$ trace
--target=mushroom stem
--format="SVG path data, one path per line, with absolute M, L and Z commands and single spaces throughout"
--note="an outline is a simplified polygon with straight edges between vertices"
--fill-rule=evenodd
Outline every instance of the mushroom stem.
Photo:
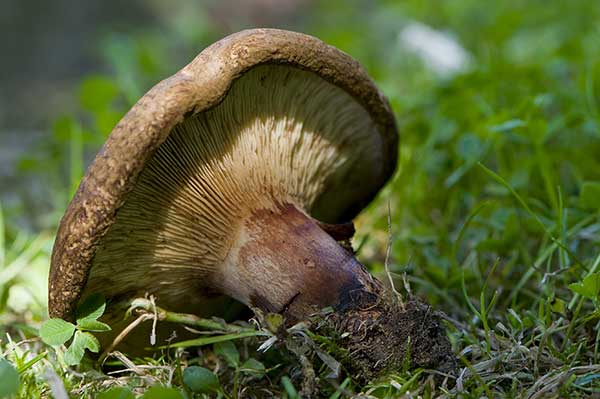
M 311 314 L 325 307 L 332 307 L 338 311 L 370 305 L 380 297 L 381 286 L 355 258 L 352 253 L 345 249 L 313 219 L 291 204 L 283 204 L 274 208 L 256 211 L 246 219 L 238 234 L 236 242 L 229 251 L 223 272 L 227 278 L 221 278 L 215 283 L 220 284 L 224 292 L 249 306 L 258 308 L 265 312 L 283 313 L 289 322 L 307 319 Z

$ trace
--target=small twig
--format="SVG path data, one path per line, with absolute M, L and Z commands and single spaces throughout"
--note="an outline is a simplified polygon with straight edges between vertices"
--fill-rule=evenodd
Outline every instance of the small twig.
M 386 274 L 388 278 L 393 292 L 398 301 L 401 308 L 404 309 L 405 307 L 403 298 L 401 293 L 396 290 L 392 276 L 388 266 L 392 245 L 393 239 L 391 217 L 391 208 L 389 200 L 387 204 L 388 210 L 387 218 L 388 236 L 388 242 L 386 250 L 386 254 L 384 262 L 384 266 Z
M 119 360 L 126 367 L 125 369 L 113 371 L 108 373 L 108 375 L 122 374 L 125 373 L 132 372 L 151 385 L 157 382 L 157 377 L 148 373 L 147 370 L 167 370 L 171 371 L 172 368 L 167 366 L 136 365 L 133 361 L 128 358 L 122 353 L 118 351 L 110 352 L 110 356 L 112 356 Z
M 230 332 L 240 332 L 243 328 L 233 325 L 231 325 L 208 319 L 201 318 L 195 315 L 182 313 L 171 312 L 153 304 L 150 300 L 143 298 L 138 298 L 133 301 L 132 302 L 130 310 L 139 309 L 149 313 L 154 313 L 158 321 L 170 322 L 213 331 Z
M 145 313 L 142 314 L 132 322 L 124 329 L 120 332 L 110 345 L 102 354 L 99 359 L 99 364 L 103 364 L 104 361 L 110 352 L 112 352 L 122 341 L 128 334 L 140 324 L 145 321 L 153 318 L 154 316 L 151 314 Z
M 140 376 L 144 376 L 145 374 L 141 368 L 133 363 L 133 362 L 122 353 L 118 351 L 111 352 L 111 356 L 119 360 L 122 364 L 126 366 L 126 369 L 122 370 L 118 370 L 107 373 L 110 375 L 120 373 L 128 372 L 132 372 Z
M 167 371 L 172 372 L 173 368 L 168 366 L 148 365 L 137 365 L 131 360 L 122 353 L 118 351 L 115 351 L 110 354 L 110 356 L 114 357 L 120 361 L 126 368 L 112 371 L 107 373 L 109 375 L 123 374 L 125 373 L 132 372 L 141 377 L 147 377 L 151 383 L 154 378 L 155 377 L 147 375 L 147 370 L 163 370 Z

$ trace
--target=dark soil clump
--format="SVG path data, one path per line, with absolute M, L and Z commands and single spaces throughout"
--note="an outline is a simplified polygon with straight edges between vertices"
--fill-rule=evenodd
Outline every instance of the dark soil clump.
M 456 359 L 452 352 L 451 347 L 438 315 L 432 307 L 414 298 L 410 299 L 404 306 L 380 298 L 375 302 L 366 307 L 364 303 L 359 307 L 331 313 L 320 327 L 320 331 L 329 331 L 328 335 L 333 336 L 339 346 L 347 350 L 347 356 L 342 361 L 347 370 L 355 377 L 368 381 L 389 371 L 419 368 L 435 369 L 445 374 L 454 374 L 457 368 Z

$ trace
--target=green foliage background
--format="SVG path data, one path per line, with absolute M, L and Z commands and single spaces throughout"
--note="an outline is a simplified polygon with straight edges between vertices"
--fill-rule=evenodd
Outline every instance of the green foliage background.
M 448 314 L 448 332 L 465 373 L 459 387 L 439 390 L 405 372 L 365 387 L 350 385 L 348 389 L 382 397 L 396 397 L 400 392 L 467 397 L 548 397 L 559 395 L 586 397 L 600 389 L 598 353 L 599 321 L 597 275 L 600 257 L 600 3 L 586 0 L 548 1 L 337 1 L 311 2 L 300 22 L 279 27 L 310 33 L 359 59 L 392 102 L 401 134 L 400 159 L 396 176 L 357 222 L 359 258 L 381 276 L 388 237 L 388 203 L 391 210 L 392 253 L 389 267 L 398 287 L 405 272 L 413 292 Z M 21 173 L 41 176 L 52 189 L 53 212 L 43 217 L 42 230 L 34 234 L 22 231 L 12 222 L 23 209 L 5 209 L 0 225 L 0 327 L 3 331 L 0 352 L 20 369 L 39 354 L 48 353 L 21 372 L 21 397 L 45 396 L 49 393 L 42 371 L 50 366 L 72 392 L 90 396 L 101 385 L 97 376 L 87 391 L 81 389 L 90 379 L 76 377 L 66 369 L 48 363 L 52 352 L 39 343 L 23 345 L 17 343 L 36 336 L 39 323 L 45 319 L 45 281 L 54 229 L 87 164 L 121 116 L 149 87 L 178 70 L 205 46 L 227 34 L 197 6 L 177 12 L 169 27 L 106 35 L 98 47 L 110 72 L 86 77 L 75 94 L 80 106 L 73 114 L 57 117 L 43 146 L 42 157 L 21 159 Z M 399 40 L 401 29 L 416 20 L 454 38 L 469 53 L 469 65 L 455 74 L 437 74 Z M 293 379 L 272 380 L 272 390 L 292 397 Z M 247 26 L 242 21 L 232 31 Z

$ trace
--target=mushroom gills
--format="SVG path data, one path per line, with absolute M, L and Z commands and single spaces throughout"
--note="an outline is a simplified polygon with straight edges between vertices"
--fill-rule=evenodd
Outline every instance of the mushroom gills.
M 222 292 L 221 285 L 233 276 L 230 263 L 224 262 L 240 231 L 252 232 L 247 225 L 249 220 L 260 221 L 260 215 L 287 209 L 293 204 L 299 212 L 328 223 L 336 223 L 354 204 L 364 202 L 381 179 L 383 169 L 380 161 L 382 141 L 374 123 L 363 106 L 341 89 L 310 72 L 281 65 L 262 65 L 253 68 L 235 81 L 223 101 L 212 109 L 189 117 L 175 127 L 147 164 L 116 216 L 115 222 L 99 242 L 83 296 L 100 291 L 108 298 L 124 298 L 153 294 L 161 306 L 170 310 L 208 315 L 223 312 L 207 305 L 207 299 Z M 321 236 L 333 245 L 336 241 L 321 232 Z M 316 262 L 319 255 L 315 253 L 306 259 Z M 273 302 L 278 307 L 283 297 Z M 340 256 L 347 253 L 340 247 Z

